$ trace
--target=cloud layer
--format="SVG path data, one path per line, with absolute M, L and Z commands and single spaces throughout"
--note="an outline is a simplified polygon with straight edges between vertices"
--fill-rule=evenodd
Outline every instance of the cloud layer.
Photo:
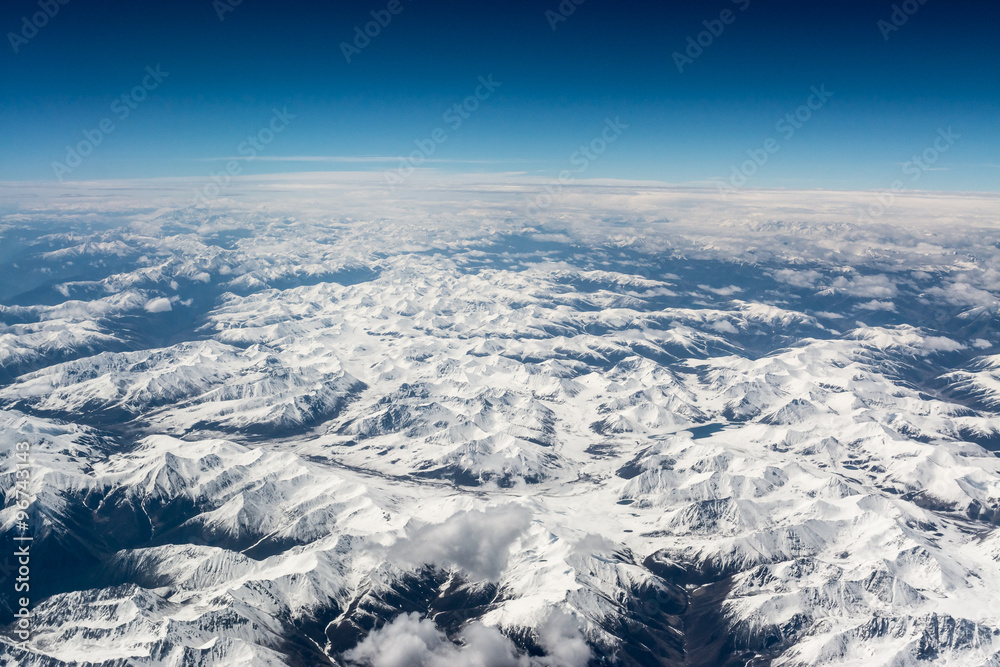
M 371 633 L 354 649 L 345 656 L 351 665 L 370 667 L 585 667 L 591 656 L 591 652 L 573 619 L 556 611 L 540 629 L 539 644 L 547 653 L 541 657 L 527 656 L 499 631 L 479 623 L 471 623 L 462 630 L 457 642 L 452 642 L 431 620 L 414 613 L 401 615 L 381 628 Z

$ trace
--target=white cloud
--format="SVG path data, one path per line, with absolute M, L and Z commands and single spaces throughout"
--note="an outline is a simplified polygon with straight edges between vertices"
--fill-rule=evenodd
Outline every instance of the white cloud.
M 857 305 L 856 308 L 864 310 L 896 312 L 896 305 L 891 301 L 885 301 L 874 300 Z
M 844 292 L 851 296 L 861 298 L 890 298 L 896 296 L 898 291 L 896 286 L 886 275 L 873 275 L 869 276 L 860 276 L 849 279 L 843 276 L 838 276 L 828 285 L 827 292 Z
M 151 299 L 145 304 L 144 308 L 147 312 L 154 313 L 168 312 L 172 310 L 171 301 L 167 298 L 159 297 Z
M 401 561 L 417 564 L 434 563 L 443 566 L 456 566 L 477 579 L 497 580 L 506 562 L 513 542 L 527 530 L 531 521 L 529 511 L 513 504 L 483 511 L 470 511 L 457 513 L 442 523 L 429 525 L 408 531 L 407 537 L 393 546 L 390 555 Z
M 709 325 L 712 329 L 724 333 L 735 334 L 739 333 L 739 330 L 729 322 L 725 320 L 719 320 L 709 323 Z
M 592 653 L 581 632 L 577 621 L 572 616 L 559 612 L 552 614 L 539 631 L 539 643 L 548 656 L 539 663 L 553 667 L 586 667 L 591 657 Z
M 989 307 L 997 305 L 998 299 L 993 293 L 976 287 L 964 282 L 953 282 L 944 287 L 932 287 L 927 290 L 927 294 L 942 299 L 951 304 L 961 306 L 968 306 Z
M 810 269 L 810 270 L 799 271 L 791 269 L 781 269 L 772 273 L 773 277 L 777 280 L 795 287 L 805 288 L 817 286 L 823 275 L 818 271 Z
M 369 634 L 360 644 L 345 655 L 348 664 L 369 667 L 585 667 L 592 654 L 575 621 L 571 616 L 556 612 L 539 628 L 539 644 L 547 653 L 541 657 L 527 656 L 499 631 L 477 622 L 467 625 L 459 635 L 460 643 L 452 642 L 429 618 L 421 618 L 415 613 L 400 615 L 391 622 Z
M 707 285 L 698 285 L 699 288 L 713 293 L 720 296 L 729 296 L 743 291 L 743 289 L 737 286 L 733 285 L 726 287 L 718 288 L 714 288 Z
M 930 336 L 924 338 L 923 343 L 924 349 L 934 351 L 949 352 L 964 349 L 966 346 L 949 338 L 940 336 Z

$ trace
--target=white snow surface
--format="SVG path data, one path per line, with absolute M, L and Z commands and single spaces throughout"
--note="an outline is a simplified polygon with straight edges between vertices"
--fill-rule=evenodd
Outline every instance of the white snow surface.
M 378 628 L 345 654 L 314 633 L 301 638 L 336 665 L 501 665 L 583 667 L 589 660 L 622 658 L 623 636 L 611 630 L 634 592 L 664 587 L 647 557 L 731 576 L 718 613 L 735 638 L 772 636 L 773 665 L 1000 665 L 1000 460 L 982 444 L 1000 436 L 1000 359 L 996 334 L 1000 269 L 999 231 L 976 212 L 996 202 L 943 201 L 941 219 L 965 215 L 961 230 L 918 219 L 865 226 L 837 217 L 832 198 L 802 214 L 802 202 L 758 195 L 748 213 L 727 212 L 664 188 L 602 184 L 571 190 L 541 221 L 518 218 L 519 202 L 534 190 L 519 181 L 446 185 L 386 197 L 371 183 L 333 214 L 336 198 L 277 179 L 280 207 L 231 200 L 200 209 L 116 198 L 5 213 L 0 229 L 29 227 L 54 214 L 75 231 L 50 233 L 63 249 L 34 257 L 46 265 L 98 256 L 115 268 L 92 280 L 61 283 L 58 303 L 0 305 L 0 460 L 3 530 L 16 530 L 15 442 L 30 441 L 36 539 L 70 539 L 79 529 L 79 514 L 115 507 L 146 516 L 148 534 L 101 557 L 120 585 L 65 590 L 35 601 L 33 637 L 19 646 L 8 628 L 0 637 L 0 656 L 12 664 L 291 665 L 286 639 L 297 622 L 333 623 L 360 600 L 376 599 L 406 576 L 434 569 L 473 591 L 495 591 L 488 605 L 452 635 L 428 616 L 388 609 Z M 530 655 L 511 640 L 530 636 L 543 655 Z M 170 526 L 167 505 L 184 515 Z M 948 316 L 920 319 L 932 307 Z

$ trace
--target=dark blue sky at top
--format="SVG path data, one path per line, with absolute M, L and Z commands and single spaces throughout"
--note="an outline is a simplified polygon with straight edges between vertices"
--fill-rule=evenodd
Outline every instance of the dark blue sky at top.
M 55 179 L 52 162 L 66 162 L 68 149 L 110 117 L 115 127 L 66 179 L 207 175 L 269 122 L 276 107 L 296 117 L 241 170 L 245 173 L 312 170 L 391 169 L 398 163 L 348 160 L 406 155 L 440 127 L 447 137 L 425 166 L 458 171 L 514 171 L 551 176 L 570 166 L 575 149 L 600 135 L 605 119 L 618 117 L 629 126 L 579 177 L 608 177 L 689 183 L 726 179 L 771 137 L 780 148 L 747 180 L 751 187 L 883 188 L 899 177 L 918 189 L 997 190 L 1000 174 L 1000 3 L 968 0 L 910 0 L 908 20 L 885 39 L 877 22 L 891 20 L 894 2 L 722 0 L 695 3 L 586 0 L 553 31 L 546 10 L 558 12 L 559 0 L 497 3 L 401 0 L 402 10 L 347 64 L 341 47 L 389 1 L 277 2 L 245 0 L 218 18 L 219 0 L 111 1 L 69 0 L 15 55 L 7 34 L 21 32 L 21 17 L 39 12 L 38 0 L 7 0 L 0 12 L 0 140 L 0 180 Z M 117 117 L 113 102 L 142 82 L 146 67 L 158 65 L 170 75 L 124 118 Z M 733 12 L 733 21 L 679 73 L 673 57 L 725 10 Z M 475 92 L 478 78 L 491 75 L 501 86 L 457 127 L 450 126 L 443 114 Z M 807 100 L 812 86 L 823 86 L 834 95 L 789 137 L 775 124 Z M 951 127 L 958 138 L 911 182 L 903 164 L 933 146 L 939 130 Z M 276 160 L 331 155 L 339 160 Z

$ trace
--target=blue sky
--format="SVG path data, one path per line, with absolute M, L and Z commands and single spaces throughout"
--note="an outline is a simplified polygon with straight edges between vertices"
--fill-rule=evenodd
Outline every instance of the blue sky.
M 240 173 L 317 170 L 393 170 L 416 150 L 422 167 L 463 171 L 517 171 L 552 178 L 573 166 L 579 148 L 598 140 L 608 119 L 628 126 L 573 178 L 620 178 L 680 183 L 729 182 L 741 169 L 749 187 L 879 189 L 900 178 L 912 189 L 996 191 L 1000 176 L 1000 5 L 966 0 L 892 2 L 723 0 L 695 3 L 582 1 L 557 1 L 487 3 L 420 0 L 273 3 L 257 0 L 116 1 L 42 0 L 52 14 L 35 33 L 23 23 L 41 11 L 39 1 L 9 0 L 0 14 L 5 40 L 0 47 L 0 180 L 45 180 L 208 175 L 238 156 Z M 345 57 L 344 48 L 373 18 L 372 11 L 386 23 L 367 44 L 359 40 Z M 66 146 L 95 145 L 75 166 Z M 833 93 L 820 103 L 813 88 Z M 946 144 L 938 139 L 949 128 L 954 139 Z M 248 150 L 247 138 L 257 138 L 258 149 Z

